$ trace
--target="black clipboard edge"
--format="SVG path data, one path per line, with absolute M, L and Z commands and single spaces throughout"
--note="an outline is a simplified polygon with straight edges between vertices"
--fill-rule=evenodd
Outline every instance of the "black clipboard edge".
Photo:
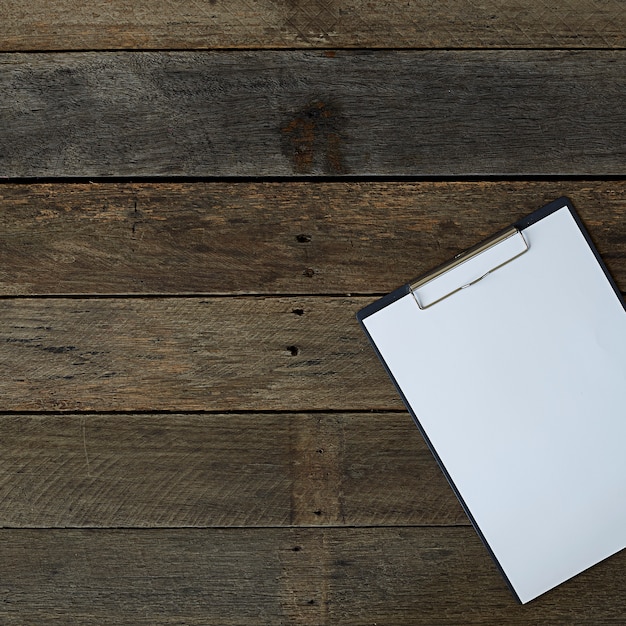
M 357 320 L 360 322 L 364 330 L 363 320 L 373 314 L 399 299 L 410 293 L 410 284 L 406 284 L 363 308 L 356 313 Z
M 496 565 L 507 585 L 519 604 L 524 604 L 512 584 L 472 514 L 421 424 L 374 342 L 363 322 L 369 316 L 410 293 L 410 284 L 406 284 L 368 305 L 356 313 L 356 317 L 385 370 L 392 381 L 410 415 L 436 461 L 479 537 Z M 626 304 L 618 287 L 608 270 L 580 217 L 568 197 L 562 196 L 519 220 L 512 225 L 521 231 L 550 215 L 560 209 L 567 207 L 579 228 L 622 306 L 626 311 Z

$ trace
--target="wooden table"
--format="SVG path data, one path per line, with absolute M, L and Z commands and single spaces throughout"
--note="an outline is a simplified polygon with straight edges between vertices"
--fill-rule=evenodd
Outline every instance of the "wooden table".
M 4 624 L 553 624 L 626 623 L 626 553 L 621 553 L 524 607 L 516 604 L 448 486 L 353 317 L 362 306 L 561 194 L 572 197 L 620 287 L 626 288 L 626 13 L 621 0 L 430 2 L 159 0 L 3 2 L 0 48 L 0 392 L 0 622 Z

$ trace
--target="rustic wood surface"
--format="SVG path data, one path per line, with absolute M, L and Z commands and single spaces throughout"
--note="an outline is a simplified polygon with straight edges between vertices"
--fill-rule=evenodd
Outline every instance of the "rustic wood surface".
M 622 624 L 626 607 L 622 576 L 626 563 L 626 553 L 622 553 L 525 606 L 516 605 L 497 570 L 472 528 L 408 528 L 280 529 L 64 530 L 0 530 L 3 569 L 0 614 L 3 624 L 46 623 L 92 624 L 119 624 L 122 614 L 126 624 L 222 624 L 226 625 L 327 624 L 406 626 L 417 624 L 586 624 Z M 74 610 L 68 620 L 68 606 Z
M 354 314 L 362 306 L 562 194 L 572 197 L 621 290 L 626 290 L 626 16 L 621 0 L 386 2 L 315 0 L 69 1 L 3 2 L 0 35 L 0 519 L 2 624 L 251 624 L 331 626 L 338 624 L 626 624 L 625 551 L 526 605 L 516 604 L 357 325 Z
M 575 175 L 626 174 L 626 51 L 496 51 L 260 51 L 37 54 L 8 54 L 0 58 L 0 105 L 6 125 L 0 138 L 0 175 L 12 177 L 341 175 Z
M 200 49 L 207 48 L 273 48 L 314 47 L 435 48 L 463 47 L 552 48 L 626 47 L 626 14 L 621 0 L 563 0 L 547 1 L 494 0 L 478 3 L 455 0 L 439 3 L 424 1 L 371 3 L 364 0 L 291 0 L 286 2 L 241 0 L 95 0 L 89 3 L 79 3 L 74 0 L 33 0 L 27 4 L 16 0 L 3 1 L 3 28 L 0 50 L 82 50 L 140 48 Z
M 626 186 L 623 180 L 599 181 L 567 181 L 300 183 L 267 183 L 45 184 L 0 185 L 0 209 L 3 219 L 0 234 L 0 295 L 125 294 L 382 294 L 426 271 L 566 192 L 579 210 L 607 264 L 621 288 L 626 290 L 626 242 L 621 229 L 626 217 Z
M 0 421 L 0 527 L 236 527 L 301 526 L 305 525 L 346 526 L 467 525 L 469 522 L 407 413 L 189 414 L 151 414 L 5 415 Z
M 142 411 L 165 410 L 335 410 L 402 409 L 402 404 L 354 318 L 357 311 L 373 299 L 328 297 L 268 298 L 226 298 L 0 299 L 0 410 L 66 410 L 101 411 L 124 410 Z

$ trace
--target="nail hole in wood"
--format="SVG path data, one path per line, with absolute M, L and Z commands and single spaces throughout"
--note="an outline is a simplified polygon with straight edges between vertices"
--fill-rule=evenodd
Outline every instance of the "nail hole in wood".
M 299 353 L 299 349 L 297 346 L 291 345 L 293 346 L 288 346 L 287 349 L 290 352 L 291 356 L 297 356 Z
M 304 270 L 303 275 L 310 278 L 314 276 L 315 272 L 312 268 L 308 268 Z
M 311 241 L 313 237 L 309 234 L 299 234 L 295 236 L 298 243 L 307 243 Z
M 292 310 L 292 313 L 298 316 L 302 316 L 304 313 L 304 309 L 298 308 Z

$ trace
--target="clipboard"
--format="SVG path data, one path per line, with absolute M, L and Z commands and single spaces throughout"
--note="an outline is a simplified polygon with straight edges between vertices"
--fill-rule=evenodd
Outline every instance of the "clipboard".
M 532 213 L 490 239 L 359 311 L 358 319 L 472 523 L 517 599 L 524 604 L 626 547 L 626 407 L 626 309 L 622 297 L 570 201 L 565 196 Z

